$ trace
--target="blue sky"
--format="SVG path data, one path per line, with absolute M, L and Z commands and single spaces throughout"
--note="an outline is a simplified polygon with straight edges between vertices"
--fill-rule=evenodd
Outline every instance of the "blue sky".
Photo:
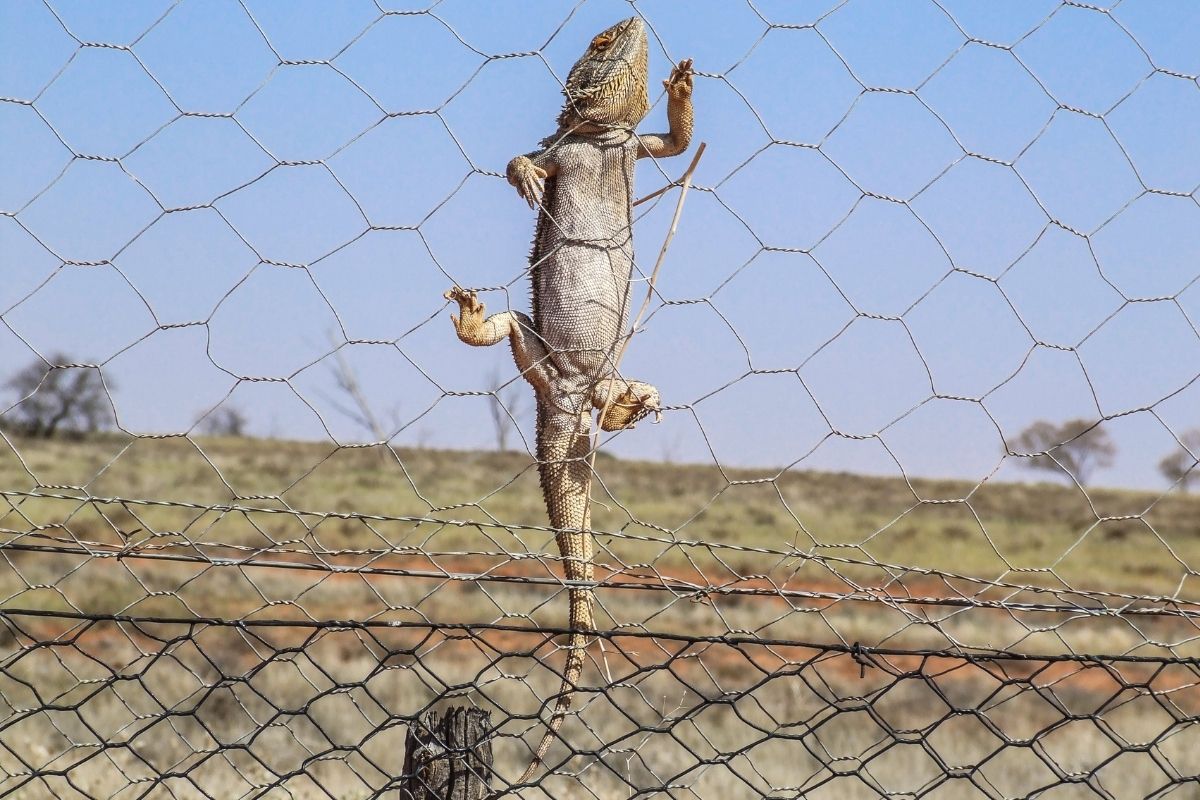
M 634 12 L 651 24 L 654 106 L 641 131 L 665 127 L 657 81 L 682 57 L 696 59 L 697 139 L 708 143 L 646 322 L 627 353 L 625 373 L 658 385 L 672 410 L 661 426 L 642 425 L 608 445 L 621 456 L 931 476 L 1019 479 L 1027 475 L 1001 445 L 1035 419 L 1104 418 L 1120 454 L 1096 483 L 1162 488 L 1155 465 L 1182 433 L 1200 424 L 1200 285 L 1200 85 L 1200 6 L 1185 0 L 1126 0 L 1096 11 L 1045 0 L 626 2 L 439 2 L 155 0 L 9 0 L 0 13 L 0 253 L 0 365 L 6 371 L 58 350 L 104 369 L 123 428 L 136 433 L 182 432 L 221 402 L 245 411 L 256 434 L 358 441 L 366 434 L 336 409 L 331 351 L 339 345 L 380 417 L 402 426 L 396 445 L 493 447 L 488 397 L 469 396 L 515 374 L 505 350 L 467 348 L 454 339 L 441 293 L 453 283 L 482 288 L 489 308 L 527 307 L 526 259 L 534 217 L 497 173 L 553 129 L 562 78 L 593 33 Z M 647 210 L 636 225 L 640 266 L 651 267 L 673 212 L 673 195 Z M 650 192 L 686 168 L 687 157 L 638 166 L 639 191 Z M 517 408 L 529 435 L 529 398 Z

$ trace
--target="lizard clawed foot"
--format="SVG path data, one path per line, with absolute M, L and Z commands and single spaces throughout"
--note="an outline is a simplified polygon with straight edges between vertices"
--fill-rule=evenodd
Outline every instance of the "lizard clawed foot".
M 669 78 L 663 81 L 663 85 L 670 97 L 679 100 L 691 98 L 693 87 L 693 80 L 692 59 L 686 59 L 680 62 L 673 69 Z
M 483 303 L 479 301 L 475 292 L 455 286 L 442 295 L 447 300 L 458 302 L 461 317 L 451 314 L 450 317 L 461 340 L 470 343 L 471 335 L 483 325 L 485 307 Z
M 655 413 L 655 422 L 661 422 L 662 414 L 659 394 L 656 388 L 648 384 L 637 382 L 628 384 L 624 391 L 614 399 L 600 420 L 601 428 L 605 431 L 612 431 L 633 428 L 635 423 L 651 413 Z
M 518 156 L 509 163 L 506 173 L 508 182 L 516 188 L 520 196 L 527 202 L 531 209 L 540 204 L 543 192 L 543 180 L 549 175 L 546 170 L 536 165 L 526 156 Z

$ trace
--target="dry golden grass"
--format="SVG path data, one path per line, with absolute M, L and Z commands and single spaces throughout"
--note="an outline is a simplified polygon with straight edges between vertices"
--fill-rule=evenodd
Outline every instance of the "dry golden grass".
M 714 553 L 734 572 L 761 573 L 769 555 L 706 548 L 706 543 L 947 570 L 979 578 L 1087 589 L 1173 594 L 1200 560 L 1200 500 L 1183 495 L 1028 483 L 969 483 L 812 472 L 785 472 L 629 461 L 600 457 L 593 527 L 619 536 L 600 538 L 601 553 L 626 564 L 645 563 L 667 570 L 716 565 Z M 311 531 L 282 517 L 204 514 L 188 509 L 109 505 L 77 510 L 77 503 L 25 499 L 18 510 L 0 511 L 0 528 L 19 532 L 30 525 L 65 521 L 78 539 L 113 541 L 115 528 L 181 532 L 185 539 L 259 546 L 306 537 L 325 549 L 418 547 L 429 552 L 538 552 L 550 537 L 523 527 L 546 525 L 535 470 L 527 454 L 480 451 L 339 449 L 330 444 L 248 439 L 136 440 L 108 437 L 86 442 L 20 440 L 16 443 L 24 464 L 7 448 L 0 449 L 0 487 L 17 491 L 41 486 L 77 486 L 93 496 L 178 501 L 204 505 L 227 503 L 238 495 L 242 506 L 495 523 L 513 528 L 443 527 L 396 522 L 306 518 Z

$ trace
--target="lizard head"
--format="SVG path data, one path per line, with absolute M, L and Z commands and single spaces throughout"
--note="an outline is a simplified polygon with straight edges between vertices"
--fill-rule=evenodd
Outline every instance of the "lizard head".
M 566 102 L 558 120 L 560 130 L 571 129 L 584 132 L 616 128 L 634 128 L 648 112 L 648 45 L 645 24 L 636 16 L 617 23 L 594 37 L 587 50 L 570 71 L 564 89 Z

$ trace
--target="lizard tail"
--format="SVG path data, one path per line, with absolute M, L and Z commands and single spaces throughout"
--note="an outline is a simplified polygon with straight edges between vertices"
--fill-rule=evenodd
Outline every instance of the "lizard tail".
M 566 715 L 570 710 L 576 684 L 582 673 L 587 638 L 583 632 L 574 631 L 570 634 L 563 677 L 553 711 L 545 733 L 534 753 L 533 758 L 518 780 L 519 784 L 527 783 L 542 764 L 546 754 L 556 738 Z M 585 590 L 569 589 L 573 618 L 576 606 L 582 604 L 587 608 L 585 612 L 590 619 L 590 598 Z
M 539 402 L 538 411 L 538 443 L 539 471 L 550 523 L 557 529 L 556 543 L 563 560 L 563 572 L 568 581 L 590 582 L 593 578 L 589 499 L 590 467 L 585 460 L 591 446 L 589 435 L 590 412 L 578 414 L 556 412 Z M 570 632 L 561 684 L 547 730 L 536 749 L 532 760 L 517 783 L 526 784 L 541 765 L 571 707 L 574 692 L 583 669 L 587 636 L 585 632 L 594 628 L 591 589 L 572 584 L 568 589 Z

